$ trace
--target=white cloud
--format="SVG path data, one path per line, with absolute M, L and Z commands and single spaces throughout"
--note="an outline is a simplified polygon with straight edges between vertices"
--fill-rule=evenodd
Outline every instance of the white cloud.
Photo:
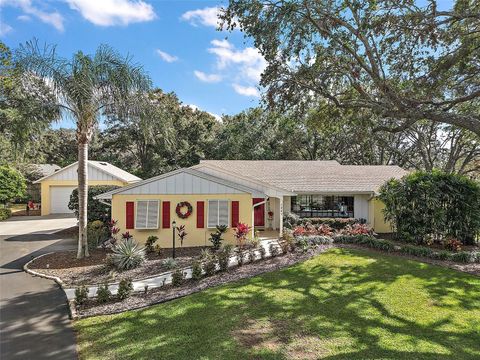
M 127 25 L 131 23 L 143 22 L 150 21 L 156 18 L 153 6 L 140 0 L 66 0 L 72 9 L 79 11 L 83 17 L 92 23 L 99 26 Z
M 203 111 L 197 105 L 193 104 L 186 104 L 185 106 L 190 108 L 195 111 Z M 206 111 L 209 114 L 214 117 L 217 121 L 221 122 L 222 120 L 221 116 L 215 113 L 210 112 Z
M 156 53 L 160 56 L 161 59 L 169 63 L 170 63 L 174 62 L 178 60 L 178 57 L 167 53 L 159 49 L 156 49 Z
M 220 9 L 219 7 L 206 7 L 206 8 L 188 11 L 181 15 L 181 20 L 188 21 L 191 25 L 196 26 L 200 24 L 205 26 L 216 27 L 219 25 L 219 21 L 218 16 Z
M 25 18 L 31 15 L 39 19 L 43 22 L 54 26 L 57 30 L 62 31 L 64 30 L 64 24 L 63 26 L 64 19 L 62 15 L 58 11 L 54 11 L 48 12 L 39 8 L 39 7 L 33 5 L 33 2 L 30 0 L 5 0 L 0 2 L 0 6 L 8 5 L 18 7 L 27 15 L 21 15 Z
M 23 21 L 28 22 L 26 21 L 31 21 L 31 17 L 27 15 L 21 15 L 17 17 L 17 20 Z
M 0 22 L 0 36 L 4 36 L 13 30 L 13 28 L 9 25 L 3 22 Z
M 201 71 L 196 70 L 195 69 L 194 74 L 200 81 L 209 83 L 213 83 L 218 82 L 222 80 L 222 77 L 218 74 L 207 74 Z
M 255 97 L 260 97 L 259 91 L 255 87 L 251 86 L 244 86 L 234 83 L 233 82 L 232 86 L 237 93 L 244 96 Z

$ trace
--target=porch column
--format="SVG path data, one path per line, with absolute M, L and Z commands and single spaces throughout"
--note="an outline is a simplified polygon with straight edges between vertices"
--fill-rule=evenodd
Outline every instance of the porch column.
M 283 236 L 283 200 L 283 196 L 280 196 L 279 199 L 279 235 L 280 237 Z

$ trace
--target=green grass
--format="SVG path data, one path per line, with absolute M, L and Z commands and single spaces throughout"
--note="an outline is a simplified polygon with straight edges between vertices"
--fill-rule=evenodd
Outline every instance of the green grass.
M 333 249 L 308 261 L 290 268 L 209 290 L 151 308 L 115 315 L 84 319 L 74 323 L 78 333 L 79 351 L 81 359 L 264 359 L 441 359 L 480 359 L 480 278 L 451 270 L 387 255 L 375 254 L 368 251 Z

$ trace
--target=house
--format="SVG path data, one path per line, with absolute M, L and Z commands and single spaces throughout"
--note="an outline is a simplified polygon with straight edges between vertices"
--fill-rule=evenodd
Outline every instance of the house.
M 407 172 L 397 166 L 358 166 L 342 165 L 335 161 L 254 161 L 232 160 L 206 160 L 193 167 L 181 169 L 114 190 L 95 197 L 104 202 L 111 202 L 113 218 L 118 221 L 118 227 L 131 233 L 137 241 L 144 242 L 150 234 L 157 236 L 161 247 L 172 247 L 172 222 L 185 225 L 187 234 L 186 246 L 198 246 L 209 245 L 208 239 L 217 225 L 226 225 L 230 228 L 225 237 L 229 242 L 233 240 L 233 229 L 239 221 L 252 226 L 252 236 L 254 230 L 274 231 L 276 235 L 281 235 L 283 228 L 283 213 L 292 212 L 302 217 L 351 217 L 364 220 L 378 232 L 390 232 L 390 226 L 385 223 L 381 211 L 384 205 L 375 197 L 379 188 L 386 180 L 403 177 Z
M 27 181 L 27 191 L 26 189 L 28 199 L 36 203 L 40 202 L 41 198 L 41 185 L 38 183 L 34 183 L 39 179 L 51 175 L 62 168 L 55 164 L 29 164 L 22 172 Z
M 34 184 L 40 184 L 41 192 L 41 216 L 45 215 L 63 213 L 72 213 L 72 210 L 68 209 L 68 205 L 72 191 L 78 187 L 78 162 L 75 162 L 35 181 Z M 88 185 L 112 185 L 123 186 L 140 181 L 141 179 L 113 165 L 106 162 L 88 160 Z

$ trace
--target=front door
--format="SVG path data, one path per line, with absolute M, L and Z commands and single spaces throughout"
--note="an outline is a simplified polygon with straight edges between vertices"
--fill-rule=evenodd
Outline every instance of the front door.
M 264 227 L 265 225 L 265 203 L 254 207 L 254 226 L 257 227 Z M 257 204 L 266 200 L 263 198 L 253 198 L 253 204 Z

